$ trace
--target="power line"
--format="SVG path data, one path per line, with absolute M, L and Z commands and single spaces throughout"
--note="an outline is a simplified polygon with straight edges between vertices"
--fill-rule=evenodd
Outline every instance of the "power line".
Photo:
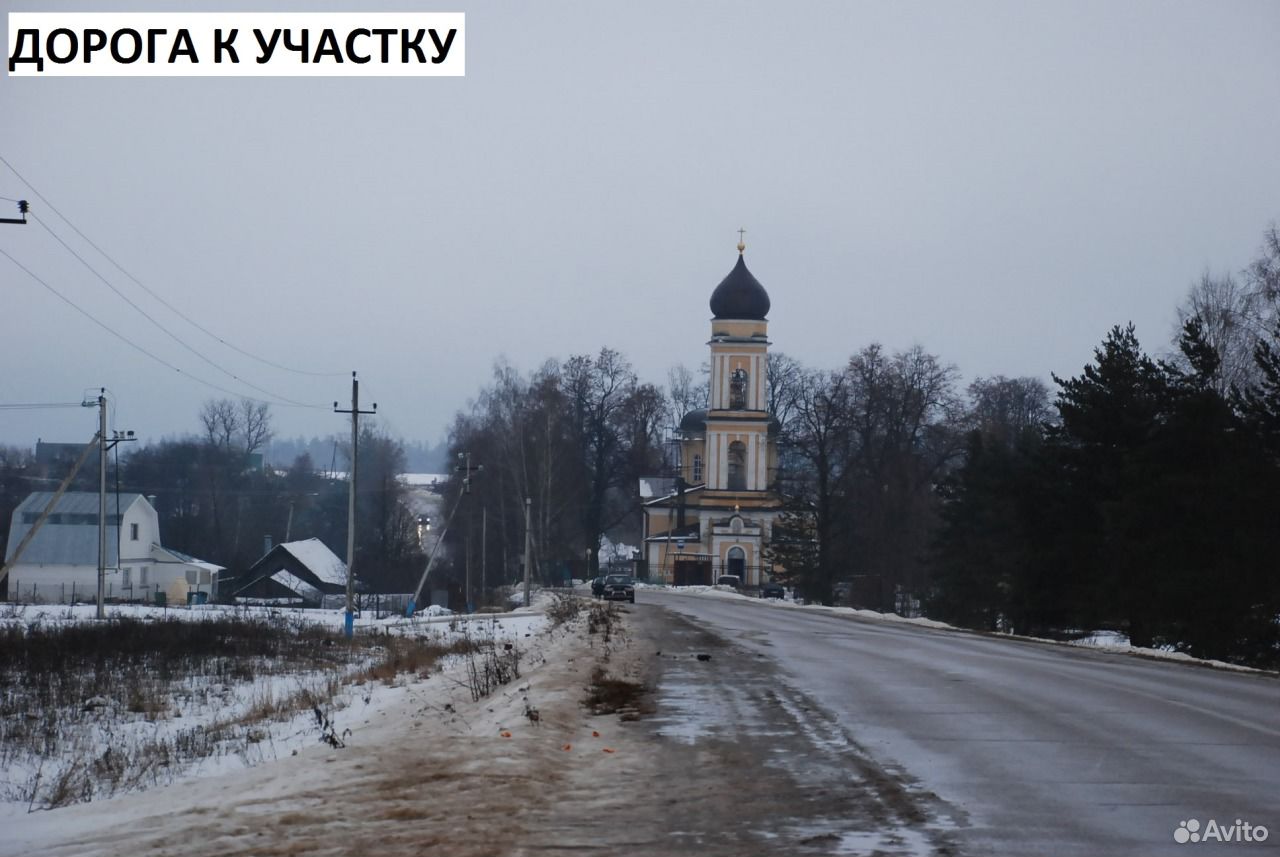
M 0 403 L 0 410 L 29 410 L 84 407 L 82 402 L 72 402 L 70 403 Z
M 247 386 L 262 394 L 299 407 L 319 407 L 296 401 L 256 385 L 232 373 L 206 356 L 169 330 L 117 288 L 74 249 L 68 244 L 41 219 L 32 215 L 32 219 L 49 234 L 113 292 L 158 329 L 201 360 L 234 380 Z
M 12 263 L 47 290 L 98 326 L 134 349 L 156 362 L 186 377 L 211 388 L 230 395 L 249 399 L 253 401 L 268 404 L 278 404 L 239 393 L 190 373 L 154 354 L 116 331 L 76 304 L 21 263 L 1 247 L 0 254 L 9 259 Z M 327 410 L 329 406 L 301 405 L 302 407 L 313 408 L 319 407 Z
M 61 219 L 82 239 L 134 283 L 189 324 L 226 347 L 248 358 L 280 370 L 297 374 L 316 377 L 344 377 L 346 372 L 318 372 L 292 368 L 258 356 L 227 341 L 187 315 L 144 284 L 87 236 L 49 201 L 6 159 L 0 154 L 0 160 L 18 179 L 24 183 L 41 202 Z

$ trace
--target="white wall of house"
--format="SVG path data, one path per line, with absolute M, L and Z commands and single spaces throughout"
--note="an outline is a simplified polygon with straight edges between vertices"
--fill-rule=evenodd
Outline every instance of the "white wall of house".
M 97 590 L 97 566 L 67 565 L 30 565 L 20 564 L 11 568 L 8 580 L 10 600 L 58 603 L 70 603 L 74 600 L 82 602 L 95 599 Z M 111 581 L 112 572 L 108 572 L 106 580 Z
M 174 557 L 156 547 L 161 544 L 157 512 L 140 496 L 124 510 L 119 533 L 119 566 L 107 568 L 104 577 L 104 595 L 106 599 L 154 601 L 156 590 L 165 591 L 169 603 L 185 603 L 189 591 L 202 591 L 212 596 L 216 572 L 192 564 L 171 561 Z M 54 603 L 88 602 L 96 600 L 98 573 L 95 563 L 71 565 L 18 563 L 10 569 L 8 580 L 10 599 Z
M 120 534 L 120 567 L 151 563 L 152 546 L 161 544 L 157 512 L 149 503 L 139 498 L 126 509 L 122 519 Z
M 170 604 L 186 604 L 187 592 L 200 591 L 213 595 L 216 572 L 183 563 L 158 563 L 149 559 L 130 562 L 127 558 L 118 569 L 106 569 L 104 581 L 104 595 L 107 599 L 154 601 L 154 592 L 164 590 Z M 9 576 L 10 599 L 52 603 L 90 602 L 97 598 L 97 566 L 69 565 L 19 565 L 14 567 Z

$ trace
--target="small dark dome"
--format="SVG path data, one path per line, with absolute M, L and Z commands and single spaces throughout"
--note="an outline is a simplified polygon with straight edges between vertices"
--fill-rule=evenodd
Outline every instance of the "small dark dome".
M 765 289 L 745 266 L 744 255 L 740 255 L 735 266 L 714 291 L 710 300 L 710 308 L 715 319 L 737 319 L 764 320 L 770 308 L 770 300 Z
M 679 428 L 681 432 L 696 433 L 705 433 L 707 421 L 707 409 L 694 409 L 685 414 L 680 423 Z

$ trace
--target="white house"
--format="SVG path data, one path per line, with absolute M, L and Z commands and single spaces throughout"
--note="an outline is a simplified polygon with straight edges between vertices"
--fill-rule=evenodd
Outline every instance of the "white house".
M 105 595 L 108 599 L 153 601 L 157 592 L 164 592 L 169 603 L 186 603 L 189 592 L 215 593 L 220 567 L 162 546 L 157 513 L 149 501 L 140 494 L 107 494 Z M 63 496 L 14 566 L 9 567 L 8 588 L 10 600 L 29 600 L 64 603 L 94 600 L 97 592 L 99 497 L 92 492 L 68 492 Z M 54 496 L 49 491 L 30 494 L 12 513 L 5 563 L 10 562 L 18 546 Z

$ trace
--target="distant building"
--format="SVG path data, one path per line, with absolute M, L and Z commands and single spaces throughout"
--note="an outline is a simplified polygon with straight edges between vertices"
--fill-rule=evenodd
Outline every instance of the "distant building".
M 767 315 L 771 303 L 767 293 L 746 266 L 741 243 L 736 266 L 711 294 L 711 321 L 709 407 L 684 414 L 679 427 L 677 472 L 674 477 L 648 477 L 640 479 L 639 492 L 644 514 L 645 557 L 650 579 L 679 585 L 712 583 L 721 574 L 735 574 L 749 587 L 767 581 L 771 568 L 765 556 L 773 522 L 782 510 L 782 499 L 774 487 L 778 463 L 777 436 L 780 426 L 767 409 Z
M 223 568 L 162 546 L 156 509 L 139 493 L 107 494 L 104 595 L 111 600 L 154 600 L 157 592 L 163 592 L 168 601 L 185 603 L 189 591 L 212 595 Z M 97 591 L 99 540 L 99 496 L 91 492 L 66 492 L 8 574 L 9 599 L 64 603 L 95 600 Z M 29 495 L 12 513 L 5 563 L 11 561 L 19 545 L 52 499 L 52 492 L 39 492 Z
M 344 595 L 346 590 L 347 565 L 318 538 L 278 544 L 268 550 L 237 582 L 232 594 L 239 601 L 287 603 L 305 606 L 321 606 L 326 596 Z

